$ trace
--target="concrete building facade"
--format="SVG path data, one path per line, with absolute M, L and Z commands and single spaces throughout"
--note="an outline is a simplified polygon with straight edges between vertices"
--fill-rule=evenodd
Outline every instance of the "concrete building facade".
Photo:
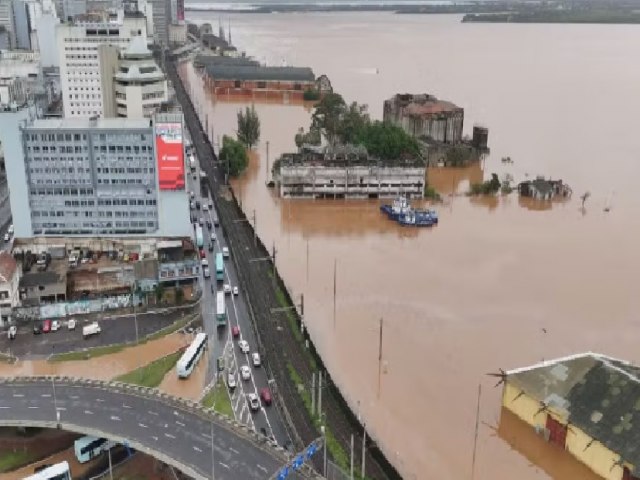
M 0 0 L 0 30 L 4 29 L 8 38 L 9 42 L 9 48 L 16 48 L 16 36 L 14 19 L 13 6 L 13 0 Z
M 51 119 L 26 121 L 21 128 L 13 127 L 16 138 L 2 136 L 2 141 L 6 151 L 13 153 L 12 161 L 7 166 L 7 177 L 11 187 L 11 203 L 16 237 L 49 236 L 91 236 L 98 235 L 123 236 L 132 235 L 182 237 L 191 235 L 188 198 L 184 188 L 184 155 L 179 152 L 185 148 L 180 140 L 168 144 L 164 132 L 169 124 L 175 130 L 182 130 L 182 114 L 163 114 L 151 119 Z
M 0 327 L 11 321 L 11 317 L 12 309 L 16 307 L 20 304 L 19 289 L 19 285 L 21 274 L 21 269 L 11 254 L 6 251 L 0 252 Z
M 634 419 L 640 404 L 640 368 L 624 361 L 593 353 L 585 353 L 544 362 L 505 373 L 502 406 L 530 426 L 549 443 L 558 447 L 588 467 L 599 476 L 608 480 L 637 480 L 640 476 L 640 456 L 636 441 L 640 432 L 640 427 Z
M 384 121 L 402 128 L 409 134 L 417 138 L 423 138 L 445 144 L 455 145 L 462 141 L 464 114 L 464 110 L 450 102 L 439 100 L 434 96 L 427 94 L 398 94 L 384 102 L 383 119 Z
M 98 54 L 98 47 L 103 44 L 114 45 L 121 51 L 125 50 L 133 37 L 140 36 L 146 41 L 146 18 L 141 14 L 130 15 L 120 11 L 115 16 L 103 14 L 90 15 L 85 18 L 76 19 L 74 24 L 60 24 L 56 30 L 57 42 L 60 61 L 60 71 L 64 113 L 65 118 L 83 118 L 103 115 L 103 97 Z

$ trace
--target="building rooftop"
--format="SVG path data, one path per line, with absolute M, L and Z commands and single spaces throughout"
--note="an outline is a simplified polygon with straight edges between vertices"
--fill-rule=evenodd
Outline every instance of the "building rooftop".
M 232 66 L 260 66 L 259 62 L 253 59 L 245 57 L 235 57 L 216 55 L 207 55 L 201 54 L 195 56 L 193 63 L 196 65 L 211 66 L 209 65 Z
M 210 33 L 206 33 L 201 36 L 201 39 L 204 45 L 208 46 L 209 48 L 213 47 L 217 48 L 228 47 L 229 43 L 225 39 Z
M 386 101 L 404 108 L 404 114 L 412 116 L 425 116 L 443 113 L 463 111 L 463 109 L 451 102 L 437 99 L 435 96 L 428 94 L 397 94 L 391 99 Z
M 209 65 L 206 69 L 207 73 L 215 79 L 220 80 L 241 80 L 264 81 L 283 81 L 306 82 L 315 82 L 315 76 L 311 68 L 305 67 L 274 67 L 252 66 Z
M 96 129 L 146 129 L 150 127 L 150 120 L 145 118 L 138 119 L 126 118 L 99 118 L 95 120 L 87 118 L 63 118 L 59 119 L 36 119 L 24 129 L 70 129 L 85 129 L 89 128 Z
M 627 362 L 599 354 L 589 352 L 543 362 L 532 366 L 507 372 L 507 382 L 540 402 L 543 407 L 548 408 L 561 415 L 565 421 L 579 428 L 593 438 L 621 456 L 623 460 L 640 468 L 640 368 Z
M 0 254 L 0 282 L 3 283 L 9 282 L 15 273 L 17 269 L 17 263 L 13 257 L 10 253 L 6 251 L 2 251 Z

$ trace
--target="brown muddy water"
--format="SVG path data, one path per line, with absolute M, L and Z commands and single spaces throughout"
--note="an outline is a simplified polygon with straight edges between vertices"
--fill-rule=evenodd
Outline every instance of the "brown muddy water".
M 640 53 L 640 29 L 622 26 L 460 24 L 460 17 L 341 13 L 334 14 L 231 15 L 234 43 L 259 59 L 313 67 L 316 74 L 327 73 L 336 89 L 347 99 L 369 104 L 373 117 L 381 118 L 383 100 L 397 92 L 428 92 L 465 106 L 467 134 L 475 121 L 489 125 L 492 155 L 482 164 L 463 169 L 431 170 L 428 179 L 445 197 L 437 228 L 420 230 L 402 228 L 382 218 L 374 201 L 283 201 L 266 188 L 266 140 L 271 163 L 280 152 L 293 149 L 296 129 L 309 123 L 308 109 L 291 105 L 255 105 L 262 121 L 262 138 L 248 171 L 234 186 L 248 215 L 256 211 L 258 233 L 267 246 L 275 242 L 280 270 L 295 297 L 304 292 L 306 323 L 333 377 L 405 479 L 470 479 L 478 383 L 483 385 L 475 479 L 580 479 L 583 471 L 575 465 L 555 470 L 540 467 L 556 453 L 539 447 L 535 454 L 514 448 L 492 429 L 500 419 L 500 391 L 484 373 L 590 349 L 637 362 L 640 356 L 636 348 L 640 222 L 638 119 L 640 71 L 636 66 Z M 518 182 L 538 174 L 564 179 L 574 188 L 574 200 L 547 204 L 520 200 L 516 195 L 472 200 L 459 193 L 492 172 L 513 175 Z M 239 102 L 215 101 L 200 90 L 199 80 L 188 66 L 184 70 L 205 119 L 208 114 L 213 137 L 234 132 Z M 378 339 L 380 318 L 384 318 L 382 380 L 378 395 Z M 192 13 L 191 21 L 216 23 L 218 14 Z M 333 261 L 337 264 L 336 317 L 333 313 Z M 590 191 L 584 213 L 577 197 Z M 503 165 L 499 158 L 509 155 L 515 164 Z
M 207 350 L 201 359 L 198 363 L 189 377 L 185 379 L 179 379 L 175 368 L 171 369 L 165 376 L 158 388 L 167 393 L 179 397 L 195 401 L 199 400 L 203 391 L 206 378 L 207 370 L 209 363 L 209 353 Z

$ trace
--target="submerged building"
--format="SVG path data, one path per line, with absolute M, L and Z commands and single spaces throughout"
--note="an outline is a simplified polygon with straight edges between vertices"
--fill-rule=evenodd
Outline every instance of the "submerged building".
M 382 198 L 403 195 L 409 198 L 422 198 L 424 194 L 426 168 L 420 159 L 409 159 L 392 163 L 370 157 L 364 148 L 347 146 L 330 152 L 322 150 L 285 154 L 274 164 L 274 177 L 281 196 L 299 198 Z
M 548 361 L 526 367 L 505 372 L 502 406 L 530 426 L 546 441 L 558 447 L 585 465 L 602 478 L 609 480 L 640 480 L 640 449 L 637 442 L 640 437 L 640 368 L 627 362 L 599 354 L 589 352 Z

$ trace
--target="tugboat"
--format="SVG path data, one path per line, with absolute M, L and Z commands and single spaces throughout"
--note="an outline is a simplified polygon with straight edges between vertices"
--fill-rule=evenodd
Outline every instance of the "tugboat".
M 405 196 L 399 196 L 394 199 L 392 205 L 384 204 L 380 206 L 381 212 L 386 214 L 389 218 L 393 220 L 398 220 L 402 214 L 403 215 L 412 211 L 412 208 L 409 203 Z
M 415 210 L 405 213 L 398 218 L 399 223 L 404 226 L 419 226 L 417 227 L 431 226 L 437 223 L 437 217 L 435 218 L 431 215 L 429 211 L 421 210 Z

